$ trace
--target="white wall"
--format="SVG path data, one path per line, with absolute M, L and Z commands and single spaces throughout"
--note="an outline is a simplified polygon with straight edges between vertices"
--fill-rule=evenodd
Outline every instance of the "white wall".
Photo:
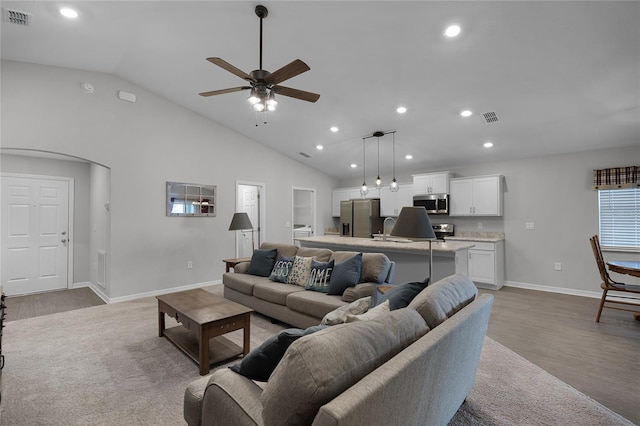
M 98 287 L 94 287 L 105 296 L 110 294 L 110 272 L 108 266 L 110 263 L 110 212 L 111 208 L 110 201 L 110 190 L 111 174 L 109 169 L 92 163 L 91 168 L 90 217 L 90 270 L 91 282 Z M 104 256 L 102 261 L 100 254 Z
M 124 80 L 108 74 L 7 61 L 2 61 L 2 122 L 2 147 L 40 149 L 74 155 L 105 165 L 111 169 L 111 271 L 109 297 L 118 298 L 180 286 L 219 280 L 225 268 L 220 259 L 234 255 L 234 235 L 228 228 L 235 206 L 235 181 L 265 182 L 267 190 L 266 223 L 268 241 L 290 241 L 291 230 L 284 225 L 291 220 L 292 203 L 291 190 L 292 185 L 317 188 L 318 199 L 330 200 L 331 189 L 336 186 L 336 180 L 289 158 Z M 178 218 L 165 216 L 165 184 L 168 180 L 218 185 L 218 209 L 216 218 Z M 331 215 L 331 204 L 318 202 L 318 228 L 323 230 Z M 116 97 L 119 90 L 136 93 L 137 103 L 123 102 Z M 83 82 L 92 82 L 96 91 L 91 95 L 83 93 L 79 86 Z M 193 261 L 193 269 L 186 269 L 187 260 Z
M 506 279 L 510 285 L 539 286 L 557 289 L 564 289 L 571 293 L 580 294 L 584 292 L 600 293 L 598 273 L 589 242 L 591 236 L 598 233 L 598 205 L 597 192 L 591 189 L 594 169 L 622 166 L 638 165 L 640 157 L 640 140 L 633 147 L 609 149 L 500 162 L 445 168 L 440 170 L 449 170 L 459 177 L 492 174 L 501 174 L 505 176 L 504 217 L 461 218 L 432 216 L 434 223 L 454 223 L 457 231 L 478 231 L 478 222 L 482 223 L 484 231 L 504 232 L 506 237 Z M 638 253 L 604 252 L 605 259 L 636 260 L 640 257 Z M 631 277 L 618 275 L 613 278 L 625 282 L 640 282 Z M 340 187 L 359 186 L 357 181 L 339 183 Z M 525 222 L 535 222 L 535 230 L 525 230 Z M 562 271 L 554 271 L 555 262 L 562 262 Z M 409 180 L 409 173 L 399 174 L 403 181 Z

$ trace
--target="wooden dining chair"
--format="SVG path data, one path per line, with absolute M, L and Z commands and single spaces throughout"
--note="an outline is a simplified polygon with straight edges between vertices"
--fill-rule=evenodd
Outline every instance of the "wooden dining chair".
M 640 285 L 632 285 L 614 281 L 610 277 L 606 268 L 599 241 L 598 235 L 594 235 L 590 240 L 592 248 L 600 274 L 602 282 L 601 287 L 603 291 L 596 319 L 596 322 L 599 322 L 603 308 L 608 308 L 640 313 L 640 298 L 626 295 L 608 295 L 608 291 L 622 292 L 640 294 Z M 634 308 L 611 306 L 606 304 L 630 305 L 635 307 Z

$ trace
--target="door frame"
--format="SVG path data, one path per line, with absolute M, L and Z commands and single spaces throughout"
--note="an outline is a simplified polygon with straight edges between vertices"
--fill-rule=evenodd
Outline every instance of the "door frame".
M 295 228 L 294 229 L 295 221 L 295 191 L 309 191 L 312 195 L 312 204 L 311 208 L 313 217 L 312 223 L 313 229 L 313 236 L 317 236 L 317 192 L 315 188 L 292 186 L 291 195 L 292 204 L 291 205 L 291 236 L 292 244 L 295 244 L 294 238 Z
M 74 238 L 74 212 L 73 208 L 74 204 L 74 200 L 75 182 L 73 177 L 66 177 L 42 175 L 2 172 L 0 174 L 0 178 L 8 177 L 19 178 L 23 178 L 45 180 L 55 180 L 64 181 L 68 183 L 69 192 L 68 197 L 68 222 L 67 269 L 67 279 L 66 288 L 69 289 L 73 288 L 74 279 L 73 278 L 73 269 L 74 261 L 73 257 L 75 236 Z
M 266 228 L 266 190 L 267 192 L 266 184 L 263 182 L 236 180 L 235 191 L 235 198 L 234 213 L 238 211 L 238 205 L 241 200 L 239 200 L 239 186 L 242 185 L 259 187 L 259 191 L 260 191 L 258 207 L 260 218 L 259 227 L 257 233 L 257 244 L 255 248 L 258 249 L 261 242 L 265 242 Z M 236 232 L 235 241 L 235 256 L 239 257 L 239 247 L 237 234 Z

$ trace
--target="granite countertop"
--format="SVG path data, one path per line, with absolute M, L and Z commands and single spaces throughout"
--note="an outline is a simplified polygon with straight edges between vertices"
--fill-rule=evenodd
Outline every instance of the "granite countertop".
M 484 242 L 495 242 L 504 241 L 505 237 L 504 233 L 494 232 L 458 232 L 455 236 L 449 237 L 445 237 L 445 240 L 452 241 L 461 241 Z
M 303 242 L 316 243 L 323 245 L 346 246 L 380 250 L 382 253 L 386 250 L 396 251 L 419 252 L 428 252 L 429 244 L 427 241 L 415 242 L 401 238 L 389 237 L 387 241 L 384 241 L 380 238 L 368 238 L 346 237 L 331 235 L 295 238 L 295 240 Z M 451 242 L 433 241 L 432 246 L 433 252 L 442 252 L 451 253 L 466 249 L 473 247 L 473 244 L 460 242 Z

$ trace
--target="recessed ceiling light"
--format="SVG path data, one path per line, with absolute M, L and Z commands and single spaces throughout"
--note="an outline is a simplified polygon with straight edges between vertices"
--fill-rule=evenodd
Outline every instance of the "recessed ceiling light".
M 459 35 L 461 31 L 461 30 L 460 26 L 456 25 L 452 25 L 448 27 L 447 27 L 444 33 L 447 37 L 455 37 Z
M 68 8 L 61 8 L 60 10 L 60 14 L 68 18 L 77 18 L 78 16 L 78 12 L 72 9 Z
M 334 133 L 339 131 L 339 128 L 335 126 L 332 126 L 330 129 L 331 132 L 335 132 Z
M 405 157 L 405 159 L 409 160 L 413 159 L 413 156 L 411 154 L 407 154 Z
M 482 145 L 486 148 L 490 148 L 493 147 L 493 143 L 491 142 L 486 142 Z
M 316 144 L 316 149 L 319 150 L 323 150 L 324 146 L 323 148 L 323 145 L 319 145 L 321 144 L 317 145 Z
M 353 163 L 349 165 L 351 166 L 349 167 L 353 168 L 357 168 L 357 164 Z
M 407 108 L 402 106 L 400 107 L 398 107 L 397 110 L 398 113 L 403 114 L 407 112 Z
M 473 114 L 472 111 L 468 110 L 464 110 L 460 112 L 460 114 L 461 116 L 467 118 L 465 117 L 469 117 Z

